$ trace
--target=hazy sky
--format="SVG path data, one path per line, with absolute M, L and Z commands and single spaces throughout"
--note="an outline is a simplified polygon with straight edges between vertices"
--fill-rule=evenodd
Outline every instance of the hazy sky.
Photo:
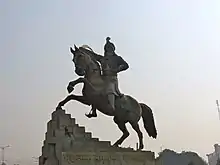
M 25 165 L 33 160 L 31 156 L 39 156 L 46 129 L 46 123 L 51 119 L 51 113 L 55 108 L 58 102 L 67 95 L 66 87 L 69 81 L 77 78 L 69 51 L 69 46 L 87 44 L 91 46 L 97 53 L 103 53 L 103 46 L 107 35 L 111 37 L 116 46 L 117 53 L 122 56 L 130 65 L 130 69 L 119 75 L 121 92 L 134 96 L 137 100 L 142 101 L 149 105 L 153 110 L 158 131 L 158 140 L 153 140 L 149 138 L 143 128 L 145 149 L 160 152 L 160 147 L 173 149 L 177 151 L 186 150 L 196 151 L 202 156 L 213 151 L 213 144 L 220 142 L 220 125 L 215 100 L 220 98 L 220 77 L 219 73 L 220 67 L 220 0 L 141 0 L 137 1 L 117 0 L 106 1 L 100 0 L 88 1 L 80 0 L 1 0 L 0 5 L 0 56 L 1 90 L 0 131 L 0 145 L 10 144 L 11 148 L 6 151 L 6 159 L 11 163 L 17 162 Z M 107 117 L 99 113 L 96 119 L 88 120 L 84 115 L 91 108 L 73 101 L 65 106 L 66 111 L 76 118 L 78 123 L 85 126 L 87 131 L 92 131 L 94 136 L 104 140 L 110 140 L 114 142 L 121 134 L 111 117 Z M 131 135 L 125 142 L 123 146 L 129 146 L 134 147 L 138 139 L 135 133 L 128 124 Z M 79 85 L 74 93 L 80 93 L 82 85 Z

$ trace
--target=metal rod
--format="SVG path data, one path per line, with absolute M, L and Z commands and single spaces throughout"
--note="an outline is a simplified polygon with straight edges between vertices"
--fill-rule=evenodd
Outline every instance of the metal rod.
M 2 151 L 2 164 L 5 163 L 5 149 L 11 146 L 8 145 L 6 146 L 1 146 L 0 148 Z
M 219 121 L 220 119 L 220 109 L 218 100 L 216 100 L 216 103 L 219 116 Z
M 138 150 L 138 143 L 136 143 L 136 150 Z

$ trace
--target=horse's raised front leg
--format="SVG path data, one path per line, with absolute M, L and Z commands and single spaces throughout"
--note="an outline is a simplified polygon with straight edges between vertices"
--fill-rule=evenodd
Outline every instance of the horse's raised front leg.
M 79 84 L 80 83 L 85 83 L 83 84 L 89 87 L 93 90 L 95 90 L 94 86 L 85 78 L 79 77 L 81 78 L 79 78 L 74 81 L 69 82 L 68 86 L 67 87 L 68 92 L 71 93 L 74 89 L 75 85 Z
M 63 106 L 68 102 L 71 100 L 75 100 L 82 103 L 83 104 L 90 106 L 91 104 L 87 99 L 85 96 L 81 96 L 70 94 L 72 95 L 67 96 L 65 99 L 60 102 L 59 103 L 57 107 L 57 108 L 61 108 Z

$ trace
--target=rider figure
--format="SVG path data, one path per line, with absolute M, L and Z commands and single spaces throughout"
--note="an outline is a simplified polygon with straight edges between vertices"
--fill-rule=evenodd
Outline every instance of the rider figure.
M 118 86 L 118 82 L 117 73 L 128 69 L 129 67 L 129 65 L 124 61 L 122 57 L 118 56 L 115 52 L 115 48 L 114 44 L 110 42 L 110 37 L 107 37 L 106 39 L 106 43 L 104 47 L 104 56 L 97 55 L 93 56 L 97 59 L 96 60 L 100 62 L 102 69 L 102 75 L 104 78 L 106 83 L 105 90 L 105 94 L 107 94 L 109 105 L 110 107 L 114 112 L 115 108 L 115 97 L 117 96 L 122 97 L 123 95 L 119 90 Z M 87 115 L 86 116 L 90 118 L 92 117 L 96 117 L 97 116 L 96 112 L 96 108 L 93 106 L 92 105 L 91 113 Z

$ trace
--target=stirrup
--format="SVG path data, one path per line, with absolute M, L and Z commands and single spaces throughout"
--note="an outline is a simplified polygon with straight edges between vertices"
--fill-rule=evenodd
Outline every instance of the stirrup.
M 119 95 L 120 99 L 121 98 L 125 95 L 121 93 Z

